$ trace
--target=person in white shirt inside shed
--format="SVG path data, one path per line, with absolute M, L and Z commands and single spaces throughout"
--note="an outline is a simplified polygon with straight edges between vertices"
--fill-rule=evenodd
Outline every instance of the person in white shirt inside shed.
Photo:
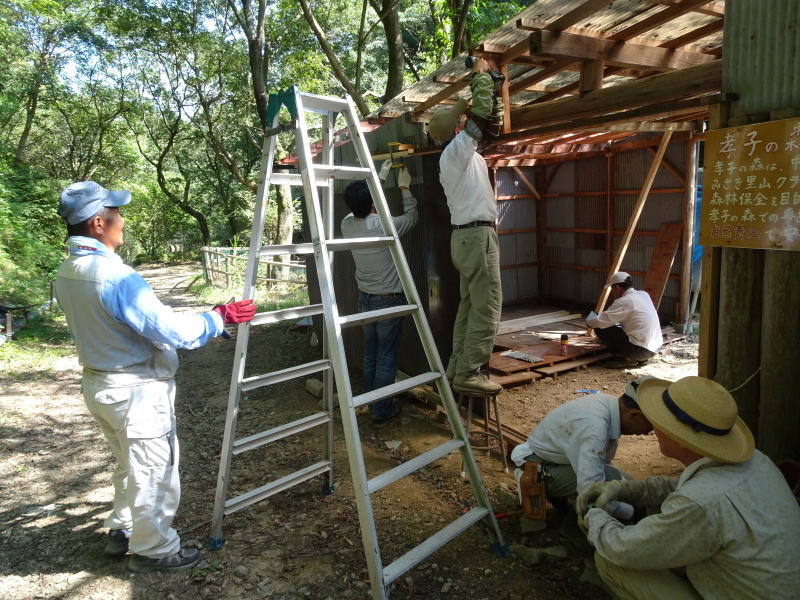
M 613 274 L 605 288 L 609 287 L 614 300 L 609 308 L 598 315 L 591 311 L 586 320 L 586 325 L 593 329 L 598 338 L 616 358 L 612 359 L 603 365 L 609 368 L 625 368 L 634 367 L 651 359 L 660 348 L 663 340 L 659 318 L 650 296 L 647 292 L 634 289 L 631 276 L 625 272 L 618 272 Z

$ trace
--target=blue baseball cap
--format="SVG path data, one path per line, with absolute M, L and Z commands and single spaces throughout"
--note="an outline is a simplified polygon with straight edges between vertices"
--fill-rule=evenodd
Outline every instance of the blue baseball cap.
M 131 200 L 131 194 L 128 190 L 112 191 L 108 190 L 93 181 L 72 183 L 62 191 L 57 213 L 71 226 L 87 220 L 96 214 L 103 208 L 119 207 L 128 204 Z

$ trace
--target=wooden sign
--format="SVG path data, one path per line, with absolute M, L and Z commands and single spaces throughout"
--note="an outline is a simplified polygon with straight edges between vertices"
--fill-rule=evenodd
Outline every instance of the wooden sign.
M 699 227 L 701 245 L 731 247 L 789 250 L 800 250 L 800 119 L 791 119 L 709 131 L 706 135 L 702 206 Z

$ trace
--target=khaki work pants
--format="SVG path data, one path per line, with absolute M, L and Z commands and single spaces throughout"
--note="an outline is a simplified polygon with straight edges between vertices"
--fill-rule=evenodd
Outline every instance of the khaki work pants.
M 647 570 L 639 570 L 621 567 L 602 557 L 599 553 L 595 553 L 595 560 L 600 576 L 609 587 L 614 597 L 620 600 L 703 600 L 687 579 L 671 569 Z
M 501 313 L 502 299 L 502 290 L 500 277 L 498 236 L 492 227 L 479 226 L 471 228 L 453 230 L 451 238 L 451 258 L 460 275 L 460 302 L 453 330 L 453 349 L 448 370 L 456 376 L 466 376 L 472 374 L 489 361 L 494 345 L 494 341 Z

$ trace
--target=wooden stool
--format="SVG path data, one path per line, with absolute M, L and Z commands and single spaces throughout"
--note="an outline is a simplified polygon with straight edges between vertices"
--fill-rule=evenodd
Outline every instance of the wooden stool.
M 480 446 L 470 445 L 473 450 L 485 450 L 488 457 L 493 446 L 490 442 L 490 438 L 496 438 L 503 461 L 503 473 L 509 472 L 501 425 L 496 393 L 467 392 L 458 390 L 454 390 L 458 395 L 457 401 L 459 409 L 463 402 L 467 401 L 467 413 L 465 422 L 466 440 L 469 441 L 473 414 L 473 406 L 475 399 L 483 403 L 483 411 L 484 415 L 483 430 L 479 433 L 486 436 L 486 446 Z M 489 425 L 490 405 L 493 405 L 497 431 L 491 431 Z M 462 459 L 460 477 L 465 476 L 464 464 Z

